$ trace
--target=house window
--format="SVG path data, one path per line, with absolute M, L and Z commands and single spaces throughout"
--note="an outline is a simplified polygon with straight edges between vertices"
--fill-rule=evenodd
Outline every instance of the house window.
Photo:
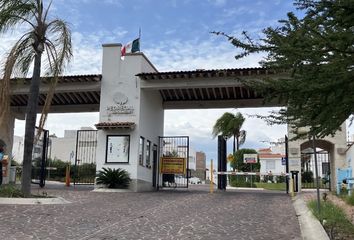
M 147 140 L 146 145 L 146 167 L 150 168 L 151 167 L 150 158 L 151 153 L 150 155 L 151 149 L 151 141 Z
M 266 171 L 271 171 L 275 170 L 275 160 L 267 160 L 266 163 Z
M 144 137 L 140 137 L 139 144 L 139 165 L 143 165 L 142 166 L 144 165 L 144 159 L 143 161 L 144 155 Z

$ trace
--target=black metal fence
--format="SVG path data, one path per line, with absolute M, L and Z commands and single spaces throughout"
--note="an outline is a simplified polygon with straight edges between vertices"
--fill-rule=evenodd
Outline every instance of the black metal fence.
M 314 153 L 301 153 L 301 182 L 302 188 L 316 188 L 316 183 Z M 327 151 L 323 151 L 321 152 L 317 152 L 317 165 L 318 171 L 319 187 L 323 189 L 330 189 L 331 176 L 330 167 L 330 157 Z
M 159 160 L 158 169 L 162 168 L 161 167 L 161 157 L 171 157 L 186 158 L 186 168 L 184 174 L 158 174 L 158 176 L 161 176 L 161 179 L 158 179 L 159 187 L 162 188 L 188 188 L 188 181 L 190 176 L 188 168 L 189 164 L 189 136 L 173 136 L 169 137 L 159 137 Z
M 48 142 L 49 136 L 49 131 L 43 129 L 38 137 L 38 133 L 39 129 L 37 127 L 35 130 L 35 138 L 33 147 L 32 158 L 32 170 L 31 175 L 32 179 L 32 183 L 37 184 L 38 184 L 42 187 L 45 187 L 46 171 Z
M 73 175 L 73 179 L 74 185 L 79 184 L 94 184 L 96 175 L 96 160 L 97 138 L 97 130 L 78 130 L 77 133 L 76 149 L 74 170 L 72 168 Z

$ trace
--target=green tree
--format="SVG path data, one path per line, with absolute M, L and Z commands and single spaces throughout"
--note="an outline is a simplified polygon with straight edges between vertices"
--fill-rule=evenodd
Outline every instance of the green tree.
M 240 171 L 246 172 L 250 172 L 251 168 L 251 164 L 248 164 L 243 162 L 243 158 L 244 154 L 257 154 L 257 151 L 254 149 L 241 149 L 236 152 L 235 152 L 233 160 L 230 162 L 230 166 L 234 169 L 238 169 Z M 260 164 L 259 159 L 257 159 L 257 163 L 253 164 L 252 165 L 252 171 L 256 171 L 256 172 L 260 170 Z
M 44 124 L 54 92 L 54 88 L 57 81 L 58 77 L 62 72 L 72 55 L 71 44 L 71 34 L 65 22 L 59 19 L 49 19 L 49 11 L 51 2 L 44 8 L 42 0 L 1 0 L 0 5 L 0 33 L 3 33 L 12 28 L 18 25 L 27 25 L 29 29 L 19 39 L 14 45 L 10 51 L 6 59 L 1 83 L 0 102 L 2 111 L 0 116 L 0 120 L 10 112 L 10 78 L 14 74 L 18 77 L 24 77 L 28 74 L 31 64 L 33 64 L 32 75 L 26 113 L 25 138 L 22 180 L 21 190 L 25 196 L 30 196 L 31 168 L 32 154 L 38 101 L 40 84 L 41 70 L 43 66 L 46 76 L 54 76 L 52 82 L 52 89 L 48 92 L 46 102 L 44 106 L 40 123 L 40 128 Z
M 295 0 L 294 4 L 298 10 L 304 11 L 304 15 L 301 19 L 291 12 L 287 14 L 287 20 L 279 20 L 280 26 L 263 29 L 264 37 L 259 40 L 253 40 L 247 33 L 243 32 L 244 39 L 238 38 L 219 32 L 213 32 L 227 37 L 234 46 L 243 50 L 235 59 L 238 59 L 253 53 L 264 52 L 268 55 L 260 64 L 264 67 L 275 70 L 278 74 L 266 78 L 260 82 L 249 82 L 245 83 L 259 92 L 265 97 L 265 101 L 276 101 L 288 106 L 265 117 L 270 124 L 277 124 L 288 123 L 294 126 L 294 132 L 298 137 L 302 137 L 297 130 L 301 127 L 310 126 L 309 134 L 321 138 L 334 133 L 340 129 L 341 124 L 349 118 L 353 121 L 354 99 L 354 55 L 354 6 L 353 1 L 345 0 Z
M 246 136 L 246 131 L 241 129 L 245 119 L 241 113 L 237 113 L 235 114 L 227 112 L 226 112 L 218 119 L 213 127 L 213 131 L 212 133 L 214 137 L 218 136 L 220 134 L 226 138 L 231 138 L 229 137 L 233 136 L 233 153 L 240 149 L 238 148 L 245 142 Z

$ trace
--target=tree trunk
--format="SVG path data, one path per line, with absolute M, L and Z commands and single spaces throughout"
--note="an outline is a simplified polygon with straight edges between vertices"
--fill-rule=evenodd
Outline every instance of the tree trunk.
M 31 83 L 26 112 L 25 136 L 24 145 L 23 169 L 22 172 L 22 181 L 21 190 L 25 197 L 30 196 L 31 188 L 31 181 L 32 161 L 32 157 L 34 138 L 36 121 L 38 101 L 39 95 L 40 82 L 41 62 L 41 57 L 42 53 L 37 53 L 35 57 L 33 73 Z
M 236 137 L 237 142 L 236 146 L 237 152 L 239 149 L 239 136 Z
M 233 154 L 234 154 L 236 149 L 235 144 L 235 134 L 233 137 Z

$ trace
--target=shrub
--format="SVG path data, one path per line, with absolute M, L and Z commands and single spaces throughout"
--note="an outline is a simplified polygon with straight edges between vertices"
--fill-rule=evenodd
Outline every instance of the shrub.
M 107 185 L 108 188 L 128 188 L 131 181 L 129 173 L 127 171 L 120 168 L 116 169 L 106 168 L 102 168 L 99 172 L 97 176 L 96 183 L 98 184 L 102 184 Z
M 251 182 L 251 176 L 230 176 L 230 185 L 233 187 L 256 187 L 255 182 L 254 176 L 252 176 L 252 185 Z
M 351 196 L 347 196 L 346 199 L 345 199 L 348 204 L 354 206 L 354 193 L 352 193 Z
M 286 176 L 277 176 L 276 178 L 276 182 L 279 183 L 285 183 L 286 181 Z
M 264 183 L 268 183 L 269 181 L 273 183 L 274 181 L 274 176 L 272 175 L 264 175 L 263 180 Z
M 313 172 L 311 171 L 306 171 L 302 173 L 302 182 L 305 183 L 312 183 L 314 181 L 313 176 Z

